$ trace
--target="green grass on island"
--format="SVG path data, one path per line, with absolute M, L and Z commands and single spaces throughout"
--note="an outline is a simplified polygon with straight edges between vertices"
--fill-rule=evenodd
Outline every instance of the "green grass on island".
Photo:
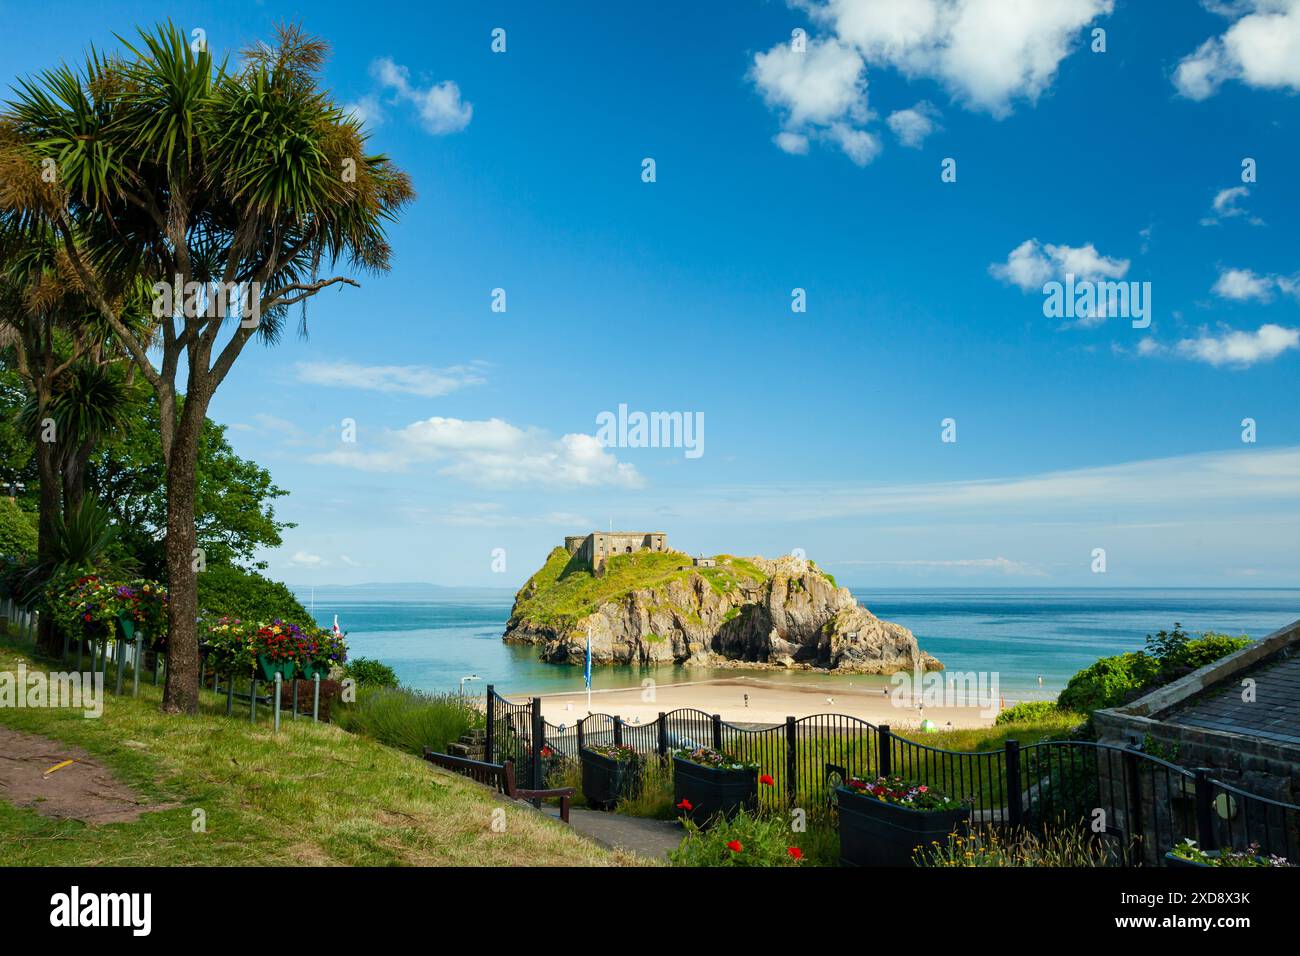
M 259 724 L 225 716 L 225 697 L 204 691 L 197 716 L 164 715 L 159 709 L 162 689 L 143 683 L 139 698 L 106 694 L 102 717 L 88 720 L 80 710 L 0 708 L 0 725 L 84 750 L 149 805 L 163 806 L 130 822 L 89 825 L 74 819 L 56 819 L 0 799 L 0 863 L 13 866 L 340 865 L 467 865 L 471 866 L 627 864 L 634 859 L 605 850 L 521 804 L 515 804 L 466 779 L 435 769 L 421 759 L 337 727 L 283 715 L 280 733 L 271 732 L 269 708 L 258 708 Z M 7 637 L 0 640 L 0 671 L 48 670 Z M 492 827 L 496 810 L 504 810 L 504 826 Z
M 548 556 L 542 568 L 533 575 L 520 591 L 513 617 L 549 627 L 560 628 L 569 626 L 604 603 L 618 600 L 635 591 L 647 589 L 661 593 L 674 581 L 685 581 L 698 574 L 719 594 L 734 592 L 743 585 L 749 587 L 763 584 L 768 576 L 751 561 L 726 554 L 716 556 L 717 566 L 713 568 L 694 567 L 690 556 L 681 553 L 643 552 L 611 556 L 600 576 L 593 575 L 584 562 L 557 546 Z

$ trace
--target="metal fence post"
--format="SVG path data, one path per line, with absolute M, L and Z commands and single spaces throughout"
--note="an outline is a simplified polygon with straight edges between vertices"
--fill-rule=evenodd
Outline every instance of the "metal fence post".
M 495 728 L 494 685 L 488 684 L 486 688 L 485 698 L 486 710 L 486 728 L 485 761 L 489 763 L 494 763 L 495 739 Z M 581 726 L 579 722 L 579 735 Z
M 545 743 L 545 731 L 544 720 L 541 710 L 541 697 L 533 697 L 531 701 L 532 731 L 532 764 L 531 773 L 532 789 L 543 789 L 543 766 L 541 750 Z
M 280 726 L 281 699 L 282 681 L 282 675 L 278 670 L 274 676 L 273 687 L 274 691 L 273 714 L 273 733 L 278 733 Z
M 579 752 L 584 748 L 584 726 L 586 718 L 581 718 L 576 722 L 577 734 L 577 744 Z
M 125 661 L 125 646 L 122 640 L 115 638 L 114 645 L 114 649 L 117 660 L 115 687 L 114 693 L 119 696 L 122 694 L 124 677 Z
M 717 750 L 721 750 L 722 746 L 722 720 L 720 715 L 714 714 L 712 718 L 713 749 Z
M 313 677 L 314 684 L 313 697 L 313 722 L 319 722 L 320 679 L 320 674 L 316 673 Z
M 255 723 L 256 719 L 257 689 L 258 681 L 255 675 L 251 678 L 250 687 L 250 723 Z
M 1217 849 L 1218 845 L 1213 822 L 1213 801 L 1208 768 L 1196 768 L 1195 773 L 1195 800 L 1198 846 L 1205 851 Z
M 1022 778 L 1020 760 L 1020 746 L 1017 740 L 1007 740 L 1005 744 L 1005 765 L 1007 781 L 1007 823 L 1014 828 L 1022 827 L 1023 819 L 1022 794 Z
M 664 712 L 659 712 L 657 720 L 657 753 L 660 758 L 666 758 L 668 747 L 667 738 L 666 715 Z
M 878 727 L 877 744 L 877 776 L 889 776 L 892 771 L 892 736 L 889 724 L 883 724 Z
M 623 744 L 623 722 L 621 716 L 615 715 L 613 719 L 613 727 L 614 743 L 616 746 Z
M 139 689 L 140 669 L 142 656 L 143 636 L 142 632 L 137 631 L 133 655 L 133 681 L 132 696 L 137 698 Z
M 785 724 L 786 740 L 786 761 L 785 770 L 787 795 L 792 807 L 796 801 L 798 764 L 797 759 L 797 731 L 796 718 L 792 716 L 787 716 Z
M 1126 811 L 1126 819 L 1124 825 L 1126 832 L 1126 855 L 1133 846 L 1135 840 L 1142 840 L 1145 844 L 1144 834 L 1141 789 L 1136 751 L 1129 749 L 1123 753 L 1123 764 L 1125 777 Z

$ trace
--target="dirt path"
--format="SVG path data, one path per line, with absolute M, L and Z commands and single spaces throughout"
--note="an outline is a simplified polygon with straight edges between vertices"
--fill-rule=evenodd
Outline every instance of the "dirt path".
M 36 735 L 19 732 L 0 726 L 0 798 L 16 806 L 34 809 L 40 815 L 60 819 L 75 819 L 91 825 L 133 821 L 145 812 L 166 809 L 176 805 L 151 803 L 118 779 L 106 768 L 82 749 Z

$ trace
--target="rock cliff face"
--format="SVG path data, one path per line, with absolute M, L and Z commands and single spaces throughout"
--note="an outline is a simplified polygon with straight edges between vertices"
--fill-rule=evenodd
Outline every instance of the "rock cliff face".
M 562 573 L 555 572 L 568 561 L 558 549 L 543 568 L 518 592 L 504 641 L 539 645 L 543 661 L 582 664 L 589 630 L 594 663 L 672 663 L 717 666 L 735 662 L 774 667 L 827 669 L 845 673 L 886 674 L 902 670 L 939 670 L 942 664 L 919 649 L 914 635 L 903 626 L 879 620 L 809 562 L 791 557 L 734 559 L 719 555 L 717 568 L 694 568 L 685 554 L 659 555 L 639 573 L 636 555 L 621 556 L 608 584 L 571 565 Z

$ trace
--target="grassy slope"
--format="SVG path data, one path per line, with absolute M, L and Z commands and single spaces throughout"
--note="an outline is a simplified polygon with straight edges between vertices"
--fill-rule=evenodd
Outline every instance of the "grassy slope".
M 179 803 L 174 809 L 148 813 L 135 822 L 89 827 L 79 822 L 52 820 L 0 800 L 0 861 L 9 865 L 606 865 L 625 861 L 520 805 L 506 805 L 482 787 L 432 768 L 421 760 L 331 726 L 285 720 L 278 736 L 265 724 L 224 717 L 224 700 L 205 692 L 200 717 L 171 717 L 159 713 L 160 689 L 143 685 L 139 699 L 107 697 L 102 718 L 86 720 L 79 711 L 0 709 L 0 724 L 83 747 L 151 801 Z M 37 666 L 10 643 L 0 643 L 0 670 L 14 670 L 22 659 L 31 669 Z M 505 832 L 491 831 L 492 810 L 505 805 Z M 205 810 L 207 833 L 191 831 L 192 811 Z
M 733 590 L 742 582 L 760 584 L 767 578 L 758 567 L 746 560 L 727 555 L 717 555 L 717 568 L 690 568 L 691 557 L 678 553 L 641 552 L 611 557 L 602 576 L 597 577 L 581 567 L 561 546 L 551 552 L 543 566 L 529 581 L 538 588 L 533 596 L 516 604 L 514 617 L 541 625 L 559 628 L 570 626 L 578 619 L 608 601 L 616 600 L 635 590 L 644 589 L 663 590 L 672 580 L 684 580 L 698 574 L 720 593 Z

